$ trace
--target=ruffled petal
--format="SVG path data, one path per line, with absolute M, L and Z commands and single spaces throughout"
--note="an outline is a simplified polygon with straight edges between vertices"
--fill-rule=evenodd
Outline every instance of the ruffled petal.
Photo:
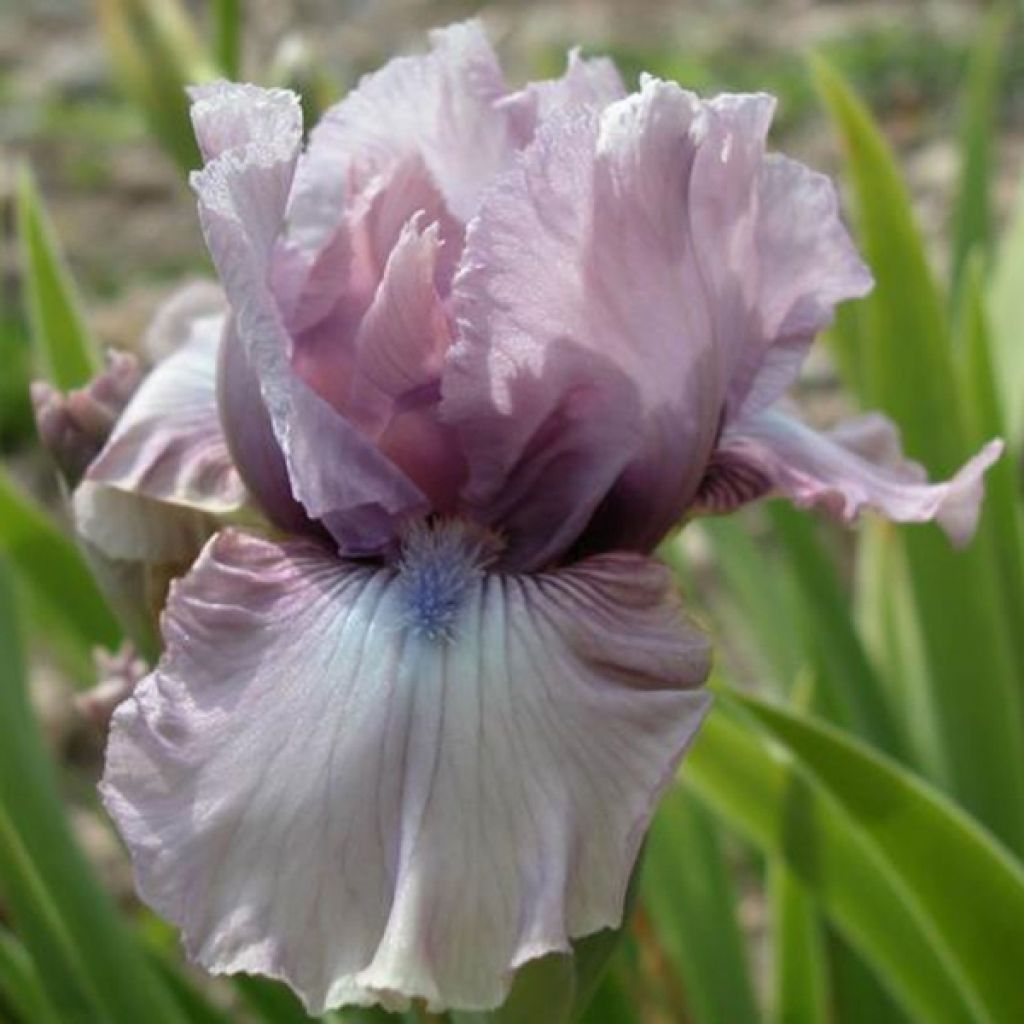
M 507 117 L 495 109 L 495 102 L 506 93 L 501 69 L 479 22 L 466 22 L 433 32 L 428 55 L 395 58 L 378 71 L 363 78 L 356 89 L 328 111 L 311 134 L 309 148 L 301 162 L 289 219 L 293 235 L 307 247 L 319 248 L 340 219 L 345 206 L 370 178 L 412 154 L 420 154 L 452 213 L 465 222 L 474 213 L 481 189 L 512 154 L 513 142 Z
M 258 384 L 258 396 L 246 381 L 224 380 L 222 392 L 238 387 L 240 395 L 229 395 L 225 401 L 225 425 L 233 450 L 243 450 L 245 441 L 235 438 L 266 414 L 287 468 L 291 490 L 311 518 L 322 521 L 344 549 L 357 553 L 380 550 L 394 539 L 394 520 L 423 510 L 427 503 L 420 489 L 294 371 L 290 361 L 292 344 L 270 288 L 273 253 L 281 232 L 301 135 L 301 115 L 296 96 L 288 93 L 287 117 L 282 113 L 282 91 L 274 89 L 266 100 L 255 86 L 241 89 L 220 85 L 215 94 L 203 93 L 196 105 L 216 99 L 216 130 L 201 118 L 197 125 L 205 150 L 215 154 L 214 159 L 192 177 L 204 233 L 233 312 L 234 325 L 252 376 Z M 274 465 L 271 453 L 252 464 Z
M 538 125 L 556 111 L 573 106 L 590 106 L 599 111 L 611 103 L 624 97 L 626 93 L 621 77 L 613 62 L 607 58 L 583 58 L 578 47 L 569 51 L 566 70 L 560 78 L 529 83 L 522 89 L 500 100 L 498 106 L 510 116 L 518 144 L 524 147 L 534 136 Z
M 772 490 L 803 506 L 819 505 L 846 522 L 851 522 L 867 507 L 896 522 L 923 522 L 935 520 L 957 547 L 967 543 L 975 531 L 984 490 L 983 473 L 1002 455 L 1003 441 L 991 440 L 948 481 L 929 485 L 924 468 L 904 458 L 894 426 L 881 415 L 866 416 L 821 434 L 796 420 L 772 410 L 747 418 L 725 431 L 696 511 L 724 512 Z
M 167 649 L 160 666 L 115 713 L 102 788 L 105 800 L 131 850 L 140 892 L 153 907 L 182 928 L 189 954 L 214 972 L 248 971 L 286 979 L 314 1014 L 346 1003 L 379 1003 L 399 1009 L 418 996 L 434 1008 L 491 1009 L 502 1002 L 517 966 L 551 951 L 567 951 L 571 939 L 620 923 L 626 886 L 654 806 L 709 704 L 699 685 L 708 671 L 707 641 L 683 619 L 666 569 L 638 555 L 608 555 L 540 576 L 495 575 L 456 555 L 449 538 L 423 539 L 398 570 L 341 562 L 312 542 L 274 543 L 230 531 L 213 539 L 190 575 L 174 588 L 164 621 Z
M 82 536 L 110 558 L 154 563 L 189 562 L 212 531 L 212 518 L 236 512 L 245 502 L 245 490 L 231 460 L 221 429 L 216 398 L 216 366 L 224 316 L 215 315 L 192 322 L 186 342 L 146 377 L 120 416 L 107 442 L 91 464 L 73 496 L 76 527 Z
M 865 295 L 873 285 L 871 275 L 860 257 L 840 217 L 838 198 L 831 180 L 784 156 L 771 154 L 763 160 L 757 192 L 758 208 L 756 251 L 761 280 L 757 303 L 758 329 L 752 333 L 730 383 L 729 410 L 738 414 L 752 414 L 775 402 L 795 380 L 814 337 L 832 323 L 836 305 L 845 300 Z
M 464 498 L 474 513 L 508 531 L 512 564 L 533 568 L 565 552 L 614 488 L 613 505 L 626 513 L 605 516 L 601 527 L 606 547 L 650 548 L 670 528 L 694 492 L 715 438 L 727 378 L 718 368 L 710 312 L 694 250 L 686 194 L 701 136 L 699 100 L 673 85 L 648 80 L 640 93 L 607 107 L 600 116 L 585 105 L 551 113 L 516 167 L 494 184 L 470 228 L 454 298 L 459 331 L 443 381 L 443 415 L 460 429 L 471 472 Z

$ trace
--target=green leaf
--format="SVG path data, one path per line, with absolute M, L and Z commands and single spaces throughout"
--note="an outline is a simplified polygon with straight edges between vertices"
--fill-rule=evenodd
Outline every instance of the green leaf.
M 768 889 L 772 926 L 773 988 L 772 1021 L 776 1024 L 818 1024 L 827 1019 L 828 999 L 823 935 L 815 903 L 804 885 L 782 861 L 775 861 L 769 866 Z
M 16 194 L 17 224 L 26 307 L 38 371 L 44 375 L 59 389 L 66 390 L 84 385 L 97 371 L 101 364 L 98 347 L 91 338 L 80 309 L 73 283 L 27 165 L 23 165 L 18 172 Z
M 1012 7 L 998 1 L 990 9 L 980 28 L 972 50 L 965 78 L 960 129 L 961 166 L 959 184 L 953 218 L 952 295 L 958 299 L 967 260 L 972 251 L 983 252 L 987 258 L 992 239 L 990 184 L 992 172 L 992 144 L 995 133 L 996 112 L 1004 53 L 1012 22 Z
M 262 977 L 246 975 L 237 975 L 232 979 L 235 987 L 259 1019 L 267 1024 L 307 1024 L 310 1018 L 295 995 L 283 983 Z
M 684 765 L 683 780 L 710 807 L 771 858 L 781 858 L 806 887 L 843 937 L 873 968 L 877 976 L 914 1019 L 936 1024 L 983 1020 L 974 1007 L 970 993 L 953 973 L 946 945 L 876 844 L 811 774 L 792 759 L 781 755 L 756 728 L 730 717 L 720 705 L 708 718 Z
M 213 54 L 223 75 L 230 80 L 238 80 L 241 71 L 243 14 L 241 0 L 213 0 L 212 6 L 213 28 Z
M 988 295 L 988 306 L 992 327 L 992 351 L 997 383 L 1006 420 L 1007 438 L 1013 459 L 1018 456 L 1024 439 L 1024 345 L 1020 345 L 1021 325 L 1024 320 L 1024 175 L 1018 187 L 1014 210 L 998 251 Z
M 848 596 L 840 583 L 834 562 L 817 537 L 815 524 L 807 514 L 782 502 L 773 502 L 770 511 L 772 521 L 799 584 L 801 598 L 798 613 L 806 648 L 815 652 L 822 666 L 821 685 L 831 699 L 831 703 L 842 710 L 844 723 L 885 750 L 897 756 L 906 756 L 906 742 L 889 706 L 885 687 L 851 621 Z
M 1024 1020 L 1024 987 L 1017 958 L 993 954 L 998 950 L 1024 950 L 1024 869 L 1003 847 L 957 806 L 894 762 L 834 728 L 745 696 L 736 698 L 819 779 L 893 871 L 948 952 L 952 974 L 970 995 L 980 1018 L 996 1022 Z
M 216 78 L 216 68 L 200 41 L 199 34 L 188 10 L 177 0 L 96 0 L 99 23 L 112 61 L 126 95 L 145 114 L 152 133 L 185 174 L 201 164 L 200 154 L 191 126 L 186 86 Z
M 842 138 L 855 197 L 861 238 L 878 284 L 868 303 L 864 335 L 867 401 L 881 406 L 900 426 L 909 454 L 922 460 L 931 472 L 948 476 L 969 454 L 969 434 L 961 405 L 944 305 L 929 268 L 904 184 L 891 152 L 867 110 L 836 72 L 818 59 L 814 63 L 815 80 Z M 1024 713 L 1020 709 L 1019 674 L 999 613 L 999 590 L 995 569 L 983 543 L 956 553 L 935 526 L 907 528 L 903 535 L 927 662 L 930 699 L 926 712 L 934 719 L 940 780 L 969 808 L 1017 850 L 1024 850 Z
M 1015 662 L 1024 672 L 1024 631 L 1019 627 L 1024 621 L 1024 531 L 1022 527 L 1018 468 L 1013 459 L 1004 455 L 986 475 L 986 497 L 979 529 L 979 541 L 989 544 L 989 557 L 996 570 L 1000 594 L 999 612 L 1013 647 Z M 996 382 L 996 369 L 993 363 L 991 334 L 984 299 L 983 265 L 978 257 L 970 261 L 966 272 L 960 320 L 961 349 L 965 364 L 964 378 L 971 423 L 977 443 L 1005 435 L 1006 427 Z
M 6 556 L 21 578 L 54 618 L 87 649 L 99 644 L 113 649 L 119 641 L 121 631 L 77 548 L 55 525 L 44 510 L 22 492 L 0 468 L 0 553 Z
M 21 943 L 7 930 L 0 928 L 0 1007 L 6 1004 L 13 1010 L 21 1024 L 61 1024 L 60 1018 L 48 997 L 29 954 Z
M 13 920 L 29 948 L 63 1021 L 120 1024 L 185 1024 L 185 1018 L 151 968 L 143 949 L 120 921 L 114 907 L 73 840 L 45 748 L 29 708 L 19 634 L 10 576 L 5 564 L 0 562 L 0 713 L 4 734 L 0 749 L 0 883 Z
M 742 939 L 736 917 L 736 898 L 715 822 L 693 796 L 677 788 L 666 794 L 647 840 L 640 898 L 662 947 L 673 966 L 680 970 L 688 1002 L 696 1019 L 705 1024 L 754 1024 L 759 1020 Z

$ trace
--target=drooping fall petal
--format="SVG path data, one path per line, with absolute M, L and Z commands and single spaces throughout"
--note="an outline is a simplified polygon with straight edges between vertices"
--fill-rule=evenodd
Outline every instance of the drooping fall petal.
M 801 506 L 819 505 L 848 523 L 867 507 L 896 522 L 937 522 L 956 545 L 964 545 L 975 532 L 983 490 L 983 473 L 1000 457 L 1004 444 L 998 440 L 989 442 L 948 481 L 930 484 L 923 467 L 904 458 L 894 426 L 877 413 L 840 426 L 829 433 L 818 432 L 789 416 L 772 410 L 747 418 L 726 431 L 705 485 L 702 503 L 706 511 L 722 512 L 769 492 L 781 494 Z
M 460 526 L 409 541 L 400 570 L 345 563 L 311 541 L 275 543 L 228 531 L 213 539 L 189 577 L 174 587 L 165 618 L 166 654 L 157 670 L 115 714 L 102 792 L 131 850 L 141 893 L 151 905 L 182 928 L 190 955 L 216 972 L 251 971 L 287 979 L 313 1013 L 349 1002 L 403 1006 L 416 995 L 434 1007 L 491 1008 L 502 1002 L 516 967 L 549 951 L 567 951 L 569 939 L 620 923 L 626 885 L 651 812 L 707 707 L 708 696 L 696 688 L 708 671 L 707 641 L 681 617 L 667 569 L 638 555 L 607 555 L 536 577 L 492 574 L 476 561 L 474 542 L 460 548 Z

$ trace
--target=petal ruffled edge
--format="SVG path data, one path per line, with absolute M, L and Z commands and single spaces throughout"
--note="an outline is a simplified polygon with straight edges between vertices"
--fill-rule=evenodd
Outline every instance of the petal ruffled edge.
M 936 521 L 956 547 L 965 545 L 975 532 L 984 491 L 984 472 L 1003 454 L 1003 440 L 990 440 L 947 481 L 928 484 L 925 469 L 903 456 L 896 429 L 884 416 L 875 413 L 841 425 L 829 433 L 821 433 L 790 417 L 772 410 L 747 418 L 725 431 L 694 512 L 723 512 L 772 491 L 788 498 L 800 507 L 821 506 L 845 522 L 853 522 L 866 507 L 893 521 L 904 523 Z
M 410 629 L 409 591 L 399 572 L 341 563 L 323 548 L 308 542 L 273 543 L 231 531 L 212 540 L 188 577 L 174 587 L 163 624 L 168 648 L 158 668 L 114 714 L 102 794 L 131 850 L 140 891 L 149 904 L 183 928 L 188 953 L 214 972 L 250 971 L 284 979 L 299 992 L 311 1013 L 346 1004 L 380 1003 L 394 1009 L 422 997 L 434 1008 L 490 1009 L 502 1003 L 517 967 L 550 951 L 568 951 L 570 940 L 620 923 L 628 879 L 649 820 L 710 702 L 699 686 L 708 671 L 708 640 L 682 618 L 668 570 L 639 555 L 608 555 L 540 577 L 476 574 L 468 581 L 448 640 Z

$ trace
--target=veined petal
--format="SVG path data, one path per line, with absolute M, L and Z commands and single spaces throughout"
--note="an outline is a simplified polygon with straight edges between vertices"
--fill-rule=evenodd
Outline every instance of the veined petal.
M 728 399 L 730 414 L 754 414 L 776 401 L 792 384 L 815 336 L 831 324 L 836 306 L 844 300 L 863 296 L 872 288 L 872 279 L 840 217 L 838 198 L 831 180 L 795 161 L 772 153 L 764 158 L 757 187 L 758 217 L 755 248 L 758 263 L 759 293 L 756 305 L 756 329 L 751 331 L 731 380 Z
M 287 470 L 291 491 L 312 518 L 322 521 L 343 548 L 354 553 L 380 550 L 394 538 L 393 520 L 425 508 L 425 498 L 415 485 L 349 422 L 298 375 L 291 365 L 292 342 L 270 289 L 273 252 L 280 237 L 301 136 L 301 114 L 296 97 L 290 93 L 285 115 L 281 90 L 272 90 L 269 99 L 257 88 L 236 89 L 222 85 L 216 90 L 216 133 L 200 116 L 196 128 L 207 140 L 202 147 L 215 155 L 205 168 L 192 176 L 205 237 L 233 312 L 233 322 L 258 393 L 246 385 L 241 390 L 264 409 Z M 246 446 L 240 438 L 265 413 L 244 401 L 225 402 L 225 426 L 233 449 L 241 451 Z M 252 466 L 273 466 L 276 458 L 252 459 Z M 197 105 L 213 102 L 208 94 L 201 92 Z M 243 465 L 243 472 L 255 479 L 255 472 Z
M 397 58 L 361 80 L 356 89 L 328 111 L 312 133 L 308 150 L 301 161 L 289 221 L 293 236 L 307 247 L 319 248 L 340 219 L 345 204 L 370 178 L 410 155 L 420 153 L 452 213 L 464 222 L 474 213 L 481 189 L 509 158 L 514 146 L 507 118 L 494 105 L 505 93 L 504 79 L 496 57 L 479 23 L 470 21 L 431 32 L 431 50 L 427 55 Z
M 176 352 L 155 367 L 143 381 L 117 421 L 110 436 L 72 497 L 78 532 L 110 558 L 154 563 L 191 561 L 211 531 L 211 518 L 235 512 L 245 502 L 245 490 L 229 456 L 221 429 L 216 398 L 216 365 L 224 318 L 218 314 L 192 322 L 187 339 Z
M 602 516 L 603 547 L 650 548 L 670 528 L 695 490 L 715 438 L 727 380 L 718 364 L 712 314 L 695 254 L 686 195 L 702 136 L 700 101 L 671 84 L 649 80 L 640 93 L 610 105 L 599 115 L 591 106 L 566 107 L 545 119 L 516 167 L 495 182 L 470 228 L 454 298 L 459 330 L 443 380 L 443 415 L 461 430 L 470 470 L 465 501 L 485 522 L 500 523 L 510 536 L 510 563 L 531 568 L 542 565 L 571 546 L 607 495 L 622 514 Z
M 821 434 L 796 420 L 772 410 L 748 418 L 726 430 L 697 510 L 721 512 L 772 490 L 803 506 L 820 505 L 846 522 L 854 520 L 863 508 L 871 508 L 895 522 L 937 521 L 955 545 L 964 545 L 975 532 L 983 491 L 983 474 L 1003 453 L 1003 441 L 991 440 L 948 481 L 930 485 L 923 467 L 904 458 L 894 426 L 881 415 L 866 416 Z
M 525 145 L 533 138 L 537 126 L 554 112 L 572 106 L 587 105 L 598 111 L 627 94 L 622 80 L 613 62 L 607 58 L 583 58 L 577 46 L 568 53 L 566 72 L 557 79 L 530 82 L 522 89 L 500 100 L 497 106 L 510 114 L 519 145 Z
M 230 531 L 214 538 L 189 576 L 174 588 L 165 618 L 166 657 L 114 716 L 102 793 L 133 855 L 140 892 L 151 905 L 182 928 L 189 954 L 214 972 L 252 971 L 288 980 L 313 1014 L 350 1002 L 402 1007 L 417 996 L 435 1008 L 488 1009 L 502 1003 L 516 967 L 548 952 L 569 950 L 569 940 L 620 923 L 626 885 L 653 809 L 709 703 L 699 686 L 708 671 L 708 643 L 682 618 L 667 570 L 640 555 L 607 555 L 538 577 L 490 574 L 474 558 L 475 546 L 458 555 L 458 535 L 419 535 L 398 570 L 345 563 L 311 542 L 274 543 Z

